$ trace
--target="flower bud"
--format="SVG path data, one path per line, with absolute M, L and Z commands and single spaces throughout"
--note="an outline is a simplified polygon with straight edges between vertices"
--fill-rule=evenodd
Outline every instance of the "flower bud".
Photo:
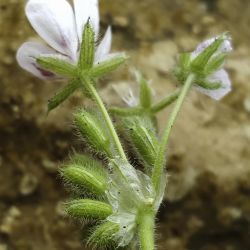
M 194 87 L 199 91 L 207 95 L 216 100 L 220 100 L 222 98 L 231 91 L 231 82 L 227 73 L 223 68 L 224 63 L 226 54 L 232 51 L 231 38 L 226 32 L 221 35 L 202 42 L 192 53 L 186 53 L 180 56 L 178 65 L 175 70 L 175 74 L 180 83 L 183 84 L 191 73 L 195 76 L 194 83 Z
M 119 231 L 119 225 L 115 223 L 111 222 L 107 221 L 109 222 L 104 222 L 103 224 L 99 225 L 91 235 L 88 240 L 88 245 L 97 247 L 101 247 L 102 249 L 107 247 L 108 248 L 115 244 L 115 236 L 118 231 Z
M 94 149 L 100 152 L 104 152 L 109 155 L 110 153 L 110 141 L 107 135 L 103 129 L 103 127 L 97 117 L 90 113 L 84 110 L 79 110 L 74 116 L 74 121 L 80 133 L 84 138 L 89 145 Z
M 136 74 L 137 82 L 139 83 L 140 89 L 140 104 L 143 108 L 148 109 L 151 107 L 152 103 L 152 90 L 148 81 L 143 77 L 141 73 L 137 71 L 135 74 Z
M 136 118 L 129 118 L 131 119 L 127 119 L 127 126 L 129 130 L 129 136 L 134 146 L 136 151 L 139 156 L 144 162 L 148 168 L 152 167 L 154 163 L 159 142 L 154 131 L 153 126 L 151 126 L 150 121 L 143 120 Z
M 100 164 L 96 164 L 95 165 L 94 160 L 91 165 L 82 165 L 74 163 L 68 165 L 61 170 L 61 172 L 66 181 L 75 186 L 84 190 L 86 189 L 87 190 L 97 195 L 101 195 L 104 194 L 107 188 L 107 182 L 106 178 L 107 178 L 105 171 L 98 165 Z
M 69 215 L 79 218 L 94 219 L 102 220 L 106 218 L 111 214 L 112 214 L 112 208 L 109 204 L 95 200 L 85 199 L 77 199 L 79 200 L 74 200 L 68 203 L 67 204 L 66 210 Z

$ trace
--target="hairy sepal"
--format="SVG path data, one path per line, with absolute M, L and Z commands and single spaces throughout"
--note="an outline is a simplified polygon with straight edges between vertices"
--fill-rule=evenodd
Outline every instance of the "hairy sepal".
M 97 64 L 89 71 L 89 75 L 93 78 L 98 78 L 103 76 L 115 70 L 124 63 L 127 59 L 128 58 L 125 53 L 119 53 L 113 57 Z
M 61 104 L 71 96 L 75 91 L 81 87 L 81 84 L 78 79 L 72 79 L 67 85 L 60 90 L 59 91 L 57 94 L 48 101 L 48 113 L 59 106 Z
M 207 65 L 209 61 L 215 54 L 224 42 L 224 36 L 220 36 L 209 46 L 203 51 L 194 58 L 191 63 L 191 70 L 196 73 L 199 74 L 203 72 L 204 72 L 205 68 Z
M 77 67 L 74 65 L 70 63 L 65 60 L 61 60 L 57 58 L 51 57 L 47 56 L 49 57 L 38 57 L 36 60 L 39 65 L 44 69 L 48 70 L 54 73 L 59 76 L 67 77 L 71 78 L 76 76 L 77 72 Z
M 88 69 L 92 68 L 94 62 L 95 46 L 95 36 L 94 31 L 91 25 L 90 20 L 87 20 L 89 21 L 85 24 L 84 29 L 80 51 L 80 53 L 79 66 L 81 70 L 88 70 Z

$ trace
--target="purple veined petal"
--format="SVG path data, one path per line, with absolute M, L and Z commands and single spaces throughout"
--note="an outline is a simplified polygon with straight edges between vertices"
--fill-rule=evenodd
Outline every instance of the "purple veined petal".
M 206 40 L 198 45 L 194 52 L 192 52 L 191 57 L 194 58 L 202 52 L 214 42 L 219 36 L 218 36 L 211 38 L 207 40 Z M 231 37 L 226 35 L 224 41 L 219 49 L 219 52 L 228 53 L 232 51 L 233 50 L 231 42 Z
M 104 61 L 103 59 L 108 56 L 111 49 L 112 39 L 112 34 L 111 27 L 108 27 L 106 32 L 103 38 L 97 48 L 95 55 L 95 62 L 99 62 Z
M 84 26 L 87 22 L 89 18 L 93 28 L 95 33 L 95 37 L 97 37 L 99 32 L 99 15 L 98 0 L 74 0 L 74 6 L 76 22 L 78 36 L 81 43 L 83 30 L 84 28 Z
M 22 68 L 31 73 L 39 78 L 44 79 L 53 79 L 57 76 L 55 74 L 49 71 L 42 69 L 37 63 L 35 58 L 36 58 L 40 56 L 44 56 L 47 54 L 53 54 L 53 56 L 56 52 L 52 49 L 40 43 L 34 42 L 26 42 L 18 49 L 16 57 L 18 63 Z
M 68 56 L 74 60 L 76 60 L 78 47 L 79 45 L 76 29 L 75 19 L 72 7 L 66 0 L 29 0 L 26 6 L 26 14 L 32 26 L 41 37 L 53 48 L 59 52 Z
M 196 85 L 194 87 L 200 92 L 211 97 L 212 98 L 216 100 L 220 100 L 221 99 L 230 92 L 232 88 L 231 86 L 231 82 L 229 78 L 228 74 L 224 69 L 220 69 L 211 75 L 207 78 L 207 81 L 213 83 L 219 82 L 221 83 L 221 87 L 219 89 L 213 90 L 209 90 Z

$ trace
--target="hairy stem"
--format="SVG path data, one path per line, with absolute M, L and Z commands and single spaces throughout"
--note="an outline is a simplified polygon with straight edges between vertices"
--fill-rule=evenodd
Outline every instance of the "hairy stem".
M 110 109 L 109 107 L 109 112 L 112 114 L 126 117 L 127 116 L 133 116 L 140 115 L 141 113 L 141 108 L 135 107 L 127 108 L 123 108 L 111 107 Z
M 160 111 L 175 101 L 178 97 L 181 91 L 179 89 L 177 90 L 171 94 L 167 96 L 154 105 L 153 106 L 151 109 L 153 113 L 156 113 Z
M 171 114 L 170 115 L 169 120 L 164 131 L 160 146 L 159 147 L 157 155 L 152 174 L 152 181 L 156 191 L 158 194 L 160 184 L 161 176 L 162 175 L 165 164 L 165 155 L 167 148 L 171 131 L 177 116 L 179 112 L 185 98 L 194 80 L 195 75 L 191 74 L 190 74 L 186 80 L 186 81 L 183 86 L 178 98 L 175 106 Z
M 87 87 L 87 88 L 98 106 L 99 107 L 105 121 L 109 130 L 111 137 L 112 137 L 115 144 L 118 152 L 120 156 L 123 160 L 127 161 L 127 158 L 124 151 L 119 138 L 115 129 L 112 121 L 104 104 L 101 98 L 93 85 L 90 81 L 89 79 L 84 79 L 86 78 L 82 79 L 82 80 Z
M 155 249 L 154 244 L 154 223 L 155 217 L 153 212 L 151 211 L 143 211 L 140 215 L 139 219 L 138 220 L 138 229 L 139 233 L 140 249 L 143 250 L 153 250 Z

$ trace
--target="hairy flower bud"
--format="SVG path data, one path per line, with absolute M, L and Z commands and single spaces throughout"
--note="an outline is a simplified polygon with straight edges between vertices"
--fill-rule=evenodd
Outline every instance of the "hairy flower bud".
M 108 134 L 103 131 L 103 127 L 97 117 L 90 113 L 84 110 L 81 110 L 74 114 L 74 121 L 80 133 L 91 147 L 96 150 L 100 152 L 104 152 L 109 155 L 110 153 L 110 141 L 107 135 Z
M 96 228 L 91 235 L 88 240 L 88 245 L 92 246 L 105 248 L 106 247 L 110 247 L 115 244 L 116 234 L 119 230 L 119 225 L 115 223 L 107 221 L 100 225 L 96 227 Z
M 108 204 L 100 201 L 87 199 L 77 199 L 79 200 L 74 200 L 65 204 L 67 205 L 66 210 L 69 215 L 79 218 L 94 219 L 102 220 L 106 218 L 111 214 L 112 214 L 112 207 Z
M 66 181 L 72 184 L 78 188 L 89 191 L 90 192 L 97 195 L 101 195 L 104 194 L 107 188 L 107 181 L 106 179 L 107 177 L 105 172 L 100 164 L 93 160 L 92 161 L 91 163 L 87 162 L 83 165 L 75 163 L 72 163 L 62 168 L 61 172 Z
M 154 163 L 159 143 L 157 138 L 153 127 L 148 119 L 132 118 L 128 118 L 130 119 L 126 119 L 126 126 L 128 129 L 128 133 L 131 141 L 134 146 L 137 153 L 139 157 L 146 165 L 149 172 Z

